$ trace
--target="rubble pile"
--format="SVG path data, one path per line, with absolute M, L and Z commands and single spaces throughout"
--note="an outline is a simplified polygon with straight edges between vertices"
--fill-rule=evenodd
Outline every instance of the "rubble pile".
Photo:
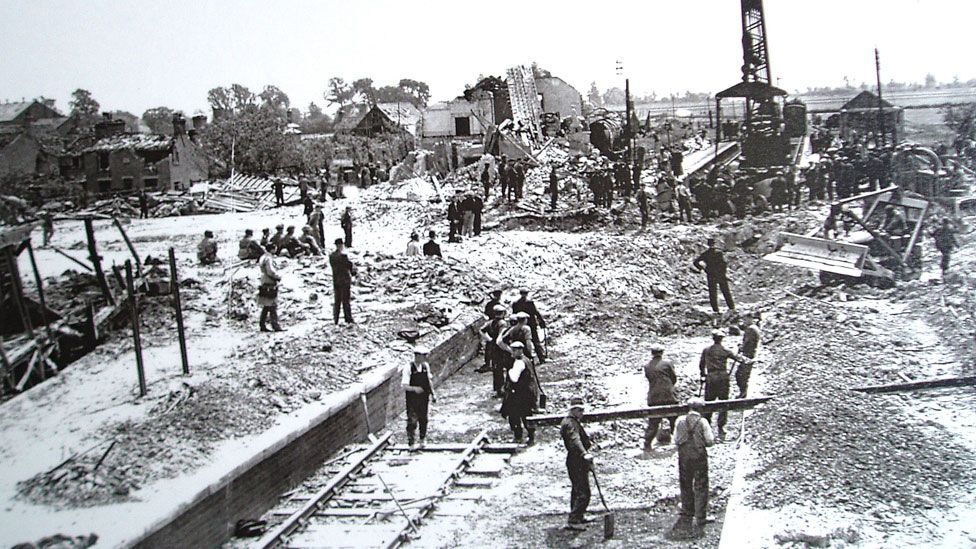
M 750 504 L 769 509 L 795 504 L 811 507 L 827 505 L 886 518 L 887 513 L 919 512 L 933 507 L 957 486 L 974 480 L 976 460 L 947 433 L 907 418 L 887 398 L 850 391 L 851 386 L 876 383 L 878 370 L 894 371 L 901 368 L 891 347 L 901 335 L 870 324 L 868 313 L 840 312 L 834 308 L 808 300 L 784 302 L 766 317 L 765 331 L 772 333 L 802 333 L 805 337 L 779 338 L 766 346 L 770 357 L 765 370 L 766 392 L 779 397 L 757 410 L 749 427 L 760 462 L 751 476 Z M 856 327 L 864 332 L 857 337 L 850 337 Z M 918 467 L 919 456 L 924 456 L 925 467 Z

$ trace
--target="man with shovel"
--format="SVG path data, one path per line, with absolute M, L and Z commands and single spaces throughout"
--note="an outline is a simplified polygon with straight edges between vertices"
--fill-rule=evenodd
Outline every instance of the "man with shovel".
M 580 397 L 573 397 L 570 402 L 570 407 L 566 417 L 562 421 L 560 425 L 560 433 L 567 451 L 566 464 L 571 485 L 570 508 L 566 529 L 580 531 L 585 530 L 585 513 L 590 501 L 591 494 L 588 473 L 592 465 L 592 456 L 589 451 L 593 444 L 582 426 L 580 419 L 584 413 L 584 400 Z
M 700 527 L 711 521 L 707 513 L 709 493 L 708 460 L 707 447 L 714 445 L 714 438 L 708 420 L 703 417 L 701 413 L 704 407 L 704 400 L 695 396 L 688 401 L 689 413 L 679 418 L 675 427 L 674 441 L 678 449 L 679 478 L 681 507 L 679 525 L 690 526 L 693 517 Z

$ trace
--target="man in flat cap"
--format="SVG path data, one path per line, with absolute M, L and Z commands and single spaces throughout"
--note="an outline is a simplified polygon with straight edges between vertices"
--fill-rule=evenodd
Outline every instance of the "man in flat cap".
M 705 348 L 702 352 L 699 365 L 701 378 L 705 385 L 705 401 L 725 400 L 729 398 L 731 372 L 727 369 L 727 362 L 730 358 L 736 362 L 752 365 L 753 361 L 724 347 L 723 343 L 726 333 L 721 330 L 712 330 L 713 344 Z M 720 411 L 718 415 L 717 422 L 719 439 L 724 442 L 727 411 Z M 711 413 L 705 415 L 705 419 L 711 420 Z
M 698 271 L 704 270 L 706 274 L 710 306 L 715 313 L 719 312 L 717 293 L 720 288 L 727 306 L 731 310 L 736 310 L 727 277 L 727 263 L 723 253 L 716 246 L 715 238 L 707 238 L 707 249 L 693 261 L 693 268 Z
M 429 400 L 436 402 L 436 397 L 433 391 L 430 376 L 430 368 L 427 358 L 429 351 L 425 347 L 416 346 L 414 350 L 414 360 L 405 367 L 402 373 L 401 384 L 405 391 L 406 396 L 407 428 L 408 443 L 412 450 L 424 447 L 427 432 Z M 415 433 L 419 425 L 419 445 L 415 446 Z
M 678 402 L 675 392 L 676 375 L 673 363 L 670 359 L 664 359 L 664 347 L 656 344 L 651 348 L 652 358 L 644 367 L 644 374 L 649 386 L 647 397 L 648 406 L 657 406 L 677 404 Z M 644 436 L 644 445 L 642 459 L 647 459 L 651 457 L 653 441 L 658 434 L 662 418 L 649 417 Z M 665 427 L 662 443 L 665 444 L 670 441 L 670 436 L 675 424 L 677 417 L 664 418 L 669 422 Z
M 527 323 L 531 331 L 531 337 L 535 353 L 531 355 L 541 364 L 545 362 L 545 358 L 544 349 L 541 343 L 538 332 L 538 328 L 546 329 L 546 322 L 534 303 L 529 297 L 529 290 L 523 287 L 520 291 L 520 297 L 512 305 L 512 311 L 515 313 L 525 313 L 527 316 Z
M 527 444 L 532 445 L 535 441 L 535 428 L 526 424 L 525 420 L 537 408 L 539 396 L 539 384 L 532 359 L 523 354 L 524 344 L 520 341 L 513 341 L 509 346 L 500 336 L 498 340 L 503 351 L 511 353 L 512 359 L 512 364 L 505 377 L 506 386 L 504 399 L 501 410 L 502 416 L 507 418 L 514 435 L 514 441 L 519 444 L 523 442 L 523 427 L 528 436 Z
M 528 327 L 529 314 L 524 312 L 513 313 L 512 317 L 515 321 L 514 325 L 510 327 L 501 334 L 501 338 L 507 343 L 518 341 L 523 344 L 523 353 L 534 361 L 538 356 L 538 350 L 534 346 L 531 329 Z
M 571 484 L 570 505 L 570 511 L 567 522 L 566 529 L 581 531 L 586 529 L 585 524 L 585 513 L 589 504 L 591 494 L 588 473 L 592 464 L 592 456 L 589 452 L 592 444 L 580 421 L 584 411 L 584 400 L 580 397 L 573 397 L 570 401 L 570 406 L 567 415 L 560 424 L 560 433 L 567 452 L 566 465 Z
M 485 367 L 492 372 L 492 385 L 495 397 L 500 398 L 504 396 L 504 382 L 507 362 L 503 353 L 508 354 L 501 350 L 496 341 L 506 326 L 504 315 L 506 310 L 504 306 L 497 304 L 491 312 L 492 316 L 488 322 L 481 328 L 480 333 L 485 349 Z
M 689 412 L 678 419 L 675 428 L 674 441 L 678 449 L 679 480 L 681 508 L 679 522 L 683 526 L 690 525 L 693 517 L 700 526 L 712 521 L 707 514 L 709 491 L 708 464 L 707 447 L 714 445 L 714 438 L 708 420 L 702 416 L 704 401 L 696 396 L 688 401 Z

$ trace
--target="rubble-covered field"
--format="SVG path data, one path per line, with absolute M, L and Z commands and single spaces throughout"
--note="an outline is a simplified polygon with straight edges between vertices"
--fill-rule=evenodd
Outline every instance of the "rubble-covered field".
M 509 302 L 526 286 L 549 321 L 551 360 L 539 369 L 553 410 L 561 411 L 572 396 L 583 395 L 593 407 L 643 404 L 646 387 L 641 371 L 652 343 L 664 343 L 679 369 L 678 395 L 686 398 L 698 391 L 698 356 L 712 327 L 727 321 L 714 318 L 707 306 L 704 277 L 688 269 L 710 235 L 727 248 L 732 286 L 740 312 L 763 312 L 764 334 L 754 391 L 778 397 L 746 416 L 730 414 L 731 441 L 712 449 L 713 510 L 721 519 L 731 513 L 830 508 L 874 518 L 867 525 L 834 524 L 835 539 L 876 541 L 903 530 L 973 487 L 973 443 L 942 427 L 943 416 L 911 413 L 903 399 L 854 393 L 850 387 L 933 376 L 918 348 L 949 354 L 942 375 L 958 375 L 971 369 L 973 316 L 976 252 L 966 235 L 953 274 L 944 286 L 927 277 L 884 291 L 863 286 L 819 289 L 811 273 L 761 261 L 781 231 L 805 232 L 823 222 L 822 204 L 757 218 L 685 225 L 658 222 L 642 230 L 634 203 L 524 224 L 516 220 L 526 208 L 490 202 L 483 234 L 458 244 L 442 243 L 445 260 L 403 257 L 408 234 L 433 228 L 446 235 L 443 204 L 387 199 L 378 186 L 350 199 L 326 203 L 326 243 L 339 235 L 338 216 L 347 203 L 356 209 L 355 245 L 351 253 L 360 273 L 353 290 L 355 326 L 333 325 L 331 276 L 326 257 L 279 259 L 284 281 L 279 299 L 283 334 L 257 332 L 257 267 L 236 264 L 236 242 L 246 228 L 301 223 L 300 207 L 242 214 L 131 221 L 127 229 L 141 255 L 164 256 L 169 245 L 177 248 L 184 291 L 192 376 L 181 377 L 169 298 L 147 298 L 142 312 L 150 395 L 137 399 L 131 337 L 124 329 L 50 382 L 7 402 L 0 435 L 11 441 L 0 453 L 11 465 L 0 482 L 0 498 L 28 525 L 16 533 L 0 527 L 0 542 L 16 542 L 65 524 L 71 513 L 147 501 L 157 487 L 219 461 L 223 442 L 258 436 L 287 417 L 352 384 L 372 369 L 410 356 L 399 331 L 414 328 L 431 341 L 447 335 L 452 326 L 478 318 L 488 289 L 502 287 Z M 562 531 L 568 490 L 559 435 L 549 428 L 538 445 L 518 456 L 480 515 L 454 530 L 448 525 L 429 536 L 448 546 L 589 546 L 599 544 L 592 531 L 577 539 Z M 716 546 L 723 535 L 721 522 L 692 541 L 668 537 L 677 495 L 676 456 L 668 447 L 646 462 L 634 459 L 643 433 L 643 421 L 621 421 L 590 427 L 598 443 L 601 483 L 618 515 L 619 546 Z M 449 382 L 434 413 L 432 440 L 464 439 L 487 422 L 497 438 L 509 436 L 490 396 L 490 378 L 467 371 Z M 195 266 L 195 244 L 205 228 L 216 231 L 222 266 Z M 51 299 L 71 301 L 73 289 L 93 290 L 89 279 L 54 267 L 44 275 L 62 279 Z M 805 538 L 793 519 L 762 526 L 767 540 L 778 534 L 784 546 Z M 117 235 L 103 241 L 107 262 L 125 259 L 126 247 Z M 81 237 L 75 229 L 57 233 L 54 244 L 70 250 Z M 542 201 L 543 178 L 532 171 L 528 203 Z M 738 467 L 745 467 L 745 490 L 737 498 L 731 489 Z M 569 212 L 582 206 L 570 193 L 562 207 Z M 920 325 L 936 334 L 923 341 L 914 335 Z M 521 523 L 514 529 L 506 518 L 513 508 Z M 745 448 L 756 457 L 747 466 L 741 458 Z M 929 267 L 936 269 L 930 244 L 926 242 Z M 67 415 L 63 420 L 46 416 L 51 409 Z

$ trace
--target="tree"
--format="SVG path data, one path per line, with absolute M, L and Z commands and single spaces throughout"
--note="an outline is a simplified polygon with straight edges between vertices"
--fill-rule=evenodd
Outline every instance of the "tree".
M 176 111 L 164 106 L 147 109 L 142 116 L 143 122 L 148 126 L 153 133 L 168 135 L 173 133 L 172 119 Z
M 79 88 L 72 93 L 72 99 L 69 103 L 71 110 L 70 114 L 77 117 L 79 121 L 79 126 L 89 128 L 94 125 L 98 118 L 100 107 L 99 103 L 93 98 L 91 92 L 87 90 Z
M 588 100 L 591 106 L 595 107 L 594 108 L 603 106 L 603 99 L 595 82 L 591 82 L 590 89 L 588 93 Z
M 288 96 L 279 87 L 272 85 L 267 85 L 262 92 L 258 96 L 261 100 L 263 106 L 278 110 L 286 110 L 290 105 L 290 101 Z
M 376 103 L 376 90 L 373 84 L 373 80 L 369 78 L 362 78 L 355 80 L 352 84 L 352 88 L 354 95 L 359 97 L 359 103 L 364 103 L 368 105 L 372 105 Z
M 624 90 L 618 87 L 609 88 L 603 95 L 602 97 L 604 106 L 617 105 L 624 105 L 626 100 L 626 94 Z
M 398 86 L 401 91 L 407 96 L 412 98 L 413 104 L 419 108 L 426 106 L 430 96 L 429 86 L 425 82 L 404 78 L 399 81 Z
M 955 132 L 958 140 L 972 139 L 976 138 L 976 104 L 970 104 L 959 107 L 948 107 L 943 112 L 943 118 L 946 125 Z
M 933 88 L 937 86 L 937 82 L 936 78 L 933 74 L 929 73 L 925 75 L 924 86 L 926 88 Z
M 309 104 L 307 113 L 303 119 L 301 125 L 302 132 L 307 134 L 322 133 L 328 132 L 332 129 L 333 123 L 332 118 L 325 113 L 318 105 L 313 102 Z
M 245 86 L 238 84 L 232 84 L 229 88 L 225 87 L 219 87 L 209 90 L 208 95 L 208 102 L 215 113 L 215 119 L 218 112 L 242 112 L 256 106 L 256 96 Z
M 328 91 L 323 95 L 327 102 L 331 104 L 336 104 L 341 107 L 351 102 L 355 94 L 350 85 L 345 82 L 343 78 L 338 77 L 334 77 L 329 80 Z

